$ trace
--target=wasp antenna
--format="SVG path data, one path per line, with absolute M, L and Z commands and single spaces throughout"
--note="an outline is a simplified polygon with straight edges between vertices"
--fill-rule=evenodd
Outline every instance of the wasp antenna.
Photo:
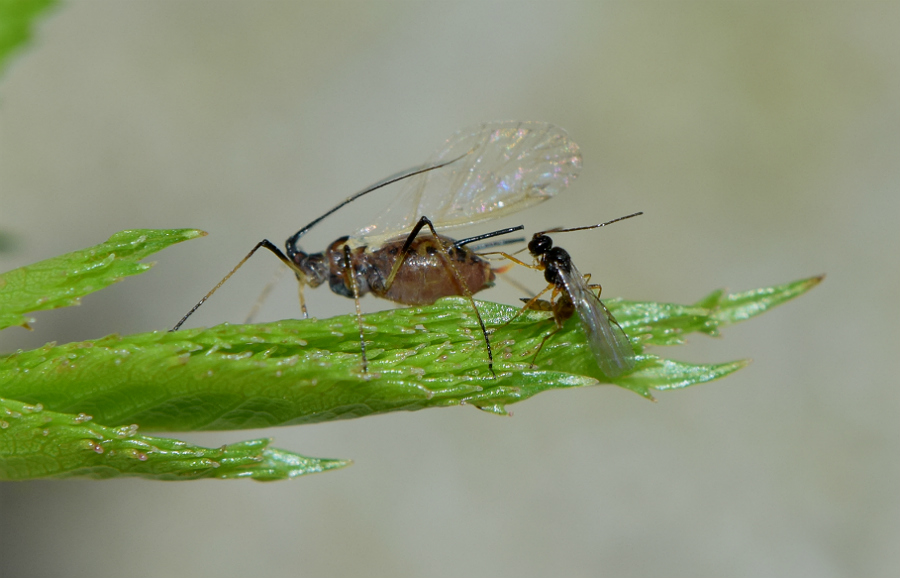
M 534 235 L 541 235 L 551 233 L 556 233 L 571 232 L 599 228 L 605 226 L 627 219 L 638 216 L 643 214 L 643 211 L 640 211 L 602 223 L 588 226 L 569 228 L 555 228 L 537 233 Z

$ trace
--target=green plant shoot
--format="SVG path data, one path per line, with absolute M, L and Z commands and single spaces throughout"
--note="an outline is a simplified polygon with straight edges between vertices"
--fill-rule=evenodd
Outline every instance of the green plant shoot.
M 477 302 L 494 346 L 494 376 L 489 372 L 483 338 L 470 304 L 462 298 L 445 298 L 430 306 L 381 311 L 364 317 L 370 371 L 362 371 L 355 316 L 275 322 L 107 337 L 90 341 L 44 347 L 0 357 L 0 435 L 0 479 L 82 476 L 96 477 L 139 476 L 157 479 L 233 478 L 282 479 L 344 466 L 346 461 L 309 458 L 269 448 L 265 439 L 208 450 L 170 439 L 137 435 L 137 428 L 152 431 L 230 430 L 315 423 L 396 411 L 465 405 L 503 416 L 507 406 L 547 390 L 612 383 L 652 399 L 652 391 L 681 388 L 726 376 L 748 363 L 689 364 L 656 356 L 647 347 L 681 344 L 688 333 L 717 335 L 724 326 L 753 317 L 810 289 L 822 279 L 815 277 L 778 286 L 732 295 L 717 290 L 694 305 L 606 300 L 607 306 L 630 337 L 638 353 L 636 370 L 611 380 L 598 369 L 577 319 L 572 319 L 548 341 L 533 365 L 535 349 L 555 324 L 546 312 L 528 311 L 516 317 L 517 308 L 489 302 Z M 0 275 L 0 317 L 7 325 L 24 324 L 27 312 L 72 304 L 86 294 L 148 267 L 136 261 L 170 244 L 202 235 L 197 231 L 126 231 L 91 249 L 60 257 Z

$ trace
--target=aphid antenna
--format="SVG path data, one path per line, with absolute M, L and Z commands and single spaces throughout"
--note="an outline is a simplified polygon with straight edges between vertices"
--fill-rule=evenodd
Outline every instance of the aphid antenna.
M 302 289 L 305 279 L 305 273 L 294 263 L 293 258 L 298 251 L 296 245 L 299 238 L 321 221 L 349 203 L 369 193 L 407 178 L 449 165 L 463 158 L 475 150 L 471 149 L 462 155 L 442 163 L 411 168 L 384 179 L 349 197 L 330 210 L 313 221 L 296 233 L 286 241 L 287 256 L 283 253 L 273 244 L 269 240 L 264 240 L 257 244 L 246 256 L 173 327 L 170 331 L 177 331 L 189 317 L 231 277 L 260 247 L 264 247 L 273 253 L 290 269 L 295 273 L 299 283 L 298 289 L 300 297 L 301 307 L 305 319 L 307 315 Z M 256 314 L 254 309 L 250 314 Z
M 641 211 L 621 217 L 603 223 L 587 226 L 568 228 L 556 228 L 535 233 L 535 236 L 553 233 L 560 233 L 594 229 L 602 227 L 627 219 L 638 216 L 644 213 Z
M 442 163 L 429 165 L 422 165 L 405 170 L 388 177 L 352 195 L 322 215 L 317 218 L 301 229 L 287 240 L 286 245 L 291 248 L 295 248 L 298 240 L 317 224 L 346 205 L 365 195 L 384 187 L 414 176 L 444 167 L 454 163 L 463 158 L 472 152 L 471 150 L 451 160 Z

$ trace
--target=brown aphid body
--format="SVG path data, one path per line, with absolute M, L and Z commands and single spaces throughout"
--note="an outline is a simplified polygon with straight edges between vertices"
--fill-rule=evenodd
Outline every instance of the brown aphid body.
M 577 146 L 563 130 L 545 122 L 491 122 L 458 132 L 424 165 L 393 175 L 355 193 L 306 225 L 285 241 L 285 252 L 266 238 L 255 245 L 248 254 L 171 329 L 175 331 L 261 247 L 271 252 L 296 275 L 302 316 L 309 317 L 303 294 L 304 286 L 316 287 L 327 283 L 334 293 L 355 299 L 363 370 L 367 371 L 366 345 L 359 297 L 369 293 L 404 305 L 426 305 L 448 296 L 461 296 L 469 300 L 484 336 L 489 369 L 493 374 L 493 360 L 488 333 L 472 295 L 493 285 L 495 274 L 488 263 L 465 245 L 524 229 L 513 227 L 458 241 L 437 234 L 436 227 L 450 228 L 501 217 L 551 198 L 576 178 L 582 165 Z M 399 181 L 406 181 L 405 189 L 383 212 L 354 234 L 337 239 L 323 252 L 306 253 L 298 245 L 300 239 L 321 221 L 363 196 Z
M 296 265 L 306 273 L 305 283 L 315 287 L 327 282 L 331 290 L 338 295 L 353 298 L 354 294 L 348 272 L 348 264 L 354 275 L 359 296 L 369 293 L 381 298 L 405 305 L 429 305 L 443 297 L 473 294 L 494 285 L 495 275 L 490 263 L 465 246 L 457 246 L 455 240 L 445 236 L 424 235 L 413 239 L 402 262 L 389 283 L 390 275 L 408 240 L 407 236 L 392 238 L 371 252 L 367 246 L 350 247 L 348 237 L 337 238 L 323 253 L 307 254 L 300 252 L 293 257 Z
M 466 247 L 457 247 L 453 239 L 443 236 L 422 236 L 414 240 L 390 287 L 385 288 L 385 283 L 400 254 L 406 238 L 399 238 L 389 241 L 377 250 L 369 253 L 368 263 L 371 271 L 369 286 L 373 294 L 389 300 L 408 305 L 430 305 L 442 297 L 474 294 L 494 285 L 495 275 L 490 263 Z

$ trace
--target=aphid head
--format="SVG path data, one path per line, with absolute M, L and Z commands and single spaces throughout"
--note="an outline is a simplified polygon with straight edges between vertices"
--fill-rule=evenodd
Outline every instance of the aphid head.
M 299 270 L 303 273 L 303 278 L 298 274 L 300 281 L 312 287 L 317 287 L 326 281 L 328 277 L 328 268 L 324 253 L 307 254 L 299 249 L 293 253 L 292 258 Z

